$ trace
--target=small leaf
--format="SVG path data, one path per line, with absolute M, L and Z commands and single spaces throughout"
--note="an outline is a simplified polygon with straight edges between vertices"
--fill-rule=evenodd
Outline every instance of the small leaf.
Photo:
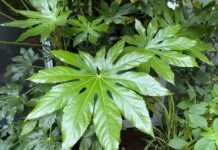
M 191 106 L 188 111 L 190 113 L 198 115 L 202 115 L 205 114 L 207 109 L 205 105 L 201 104 L 195 104 Z
M 73 44 L 74 47 L 78 45 L 80 43 L 84 41 L 86 41 L 86 40 L 88 36 L 86 33 L 82 33 L 78 34 L 74 39 Z
M 216 150 L 216 147 L 215 142 L 210 140 L 206 138 L 200 138 L 202 139 L 198 140 L 194 147 L 194 150 Z
M 191 104 L 187 101 L 181 101 L 177 106 L 178 108 L 183 109 L 187 109 L 189 106 Z
M 122 52 L 124 47 L 125 41 L 122 40 L 118 42 L 114 45 L 112 45 L 114 46 L 110 48 L 107 54 L 106 63 L 109 64 L 109 63 L 112 64 L 118 57 Z
M 148 39 L 151 40 L 154 36 L 158 30 L 158 23 L 156 19 L 155 18 L 153 19 L 152 20 L 148 25 L 147 31 Z
M 207 57 L 208 56 L 206 56 L 195 48 L 193 48 L 188 51 L 192 56 L 193 56 L 201 60 L 201 61 L 210 65 L 214 65 L 213 64 Z
M 216 118 L 213 122 L 213 129 L 218 132 L 218 118 Z
M 29 121 L 25 123 L 22 130 L 21 135 L 21 136 L 29 133 L 32 131 L 33 131 L 37 124 L 37 121 Z
M 178 150 L 185 148 L 185 147 L 187 144 L 188 143 L 184 140 L 180 138 L 173 138 L 175 139 L 171 139 L 168 144 L 170 147 Z
M 204 117 L 194 114 L 188 114 L 189 119 L 191 124 L 195 126 L 195 127 L 199 127 L 203 129 L 206 129 L 207 127 L 207 121 Z
M 136 31 L 141 35 L 139 36 L 143 36 L 144 38 L 145 34 L 145 29 L 142 23 L 137 19 L 135 21 L 135 27 Z

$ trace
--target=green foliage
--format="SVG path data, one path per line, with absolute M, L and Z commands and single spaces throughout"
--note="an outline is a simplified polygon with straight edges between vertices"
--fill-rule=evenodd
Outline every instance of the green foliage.
M 167 81 L 174 84 L 174 74 L 171 69 L 170 65 L 181 67 L 193 67 L 198 66 L 194 58 L 185 54 L 184 54 L 179 51 L 189 51 L 189 49 L 196 49 L 196 53 L 200 55 L 201 60 L 209 63 L 210 61 L 200 52 L 207 49 L 203 47 L 208 44 L 201 42 L 201 47 L 198 42 L 189 38 L 184 37 L 180 37 L 178 33 L 182 28 L 178 25 L 174 25 L 158 30 L 158 23 L 155 18 L 149 23 L 146 34 L 143 24 L 138 20 L 135 21 L 135 27 L 138 34 L 132 36 L 128 35 L 123 37 L 127 43 L 135 46 L 130 46 L 125 49 L 128 51 L 134 51 L 138 50 L 146 54 L 153 54 L 153 56 L 148 63 L 142 64 L 147 67 L 151 67 L 162 77 Z
M 185 148 L 185 147 L 187 143 L 185 140 L 179 138 L 175 138 L 171 140 L 170 141 L 168 145 L 173 148 L 176 149 L 181 149 Z
M 128 19 L 127 15 L 134 12 L 135 10 L 135 9 L 134 5 L 128 3 L 123 5 L 124 6 L 120 6 L 118 2 L 117 1 L 113 1 L 110 6 L 103 0 L 101 0 L 100 7 L 99 9 L 98 7 L 98 12 L 99 12 L 101 16 L 103 16 L 105 23 L 110 24 L 110 23 L 121 24 L 127 24 L 125 23 L 129 20 Z
M 101 23 L 103 19 L 104 18 L 100 18 L 93 21 L 92 23 L 88 22 L 87 18 L 86 18 L 83 16 L 78 16 L 78 21 L 77 19 L 71 20 L 69 21 L 72 26 L 73 26 L 72 30 L 75 35 L 76 33 L 76 36 L 73 43 L 74 47 L 80 43 L 87 40 L 85 39 L 88 39 L 92 44 L 96 44 L 97 41 L 100 36 L 99 32 L 106 32 L 108 30 L 108 26 L 106 24 L 102 23 Z
M 101 150 L 103 149 L 98 140 L 95 134 L 94 130 L 94 126 L 93 125 L 89 127 L 83 136 L 82 140 L 81 140 L 79 149 L 82 150 L 90 150 L 88 149 L 95 150 Z
M 117 59 L 122 52 L 124 47 L 124 41 L 119 41 L 108 51 L 107 56 L 103 47 L 93 58 L 90 54 L 82 52 L 78 54 L 71 53 L 64 51 L 54 51 L 52 52 L 56 57 L 65 62 L 79 68 L 81 70 L 77 70 L 67 67 L 62 67 L 60 66 L 41 71 L 28 79 L 38 83 L 59 83 L 69 81 L 71 82 L 60 84 L 52 88 L 40 101 L 32 112 L 27 117 L 27 119 L 35 119 L 58 110 L 63 109 L 64 111 L 62 124 L 63 144 L 63 148 L 69 148 L 73 146 L 84 133 L 90 123 L 92 115 L 93 113 L 93 121 L 96 134 L 98 139 L 105 149 L 118 149 L 120 133 L 122 126 L 121 114 L 135 126 L 140 130 L 153 136 L 151 121 L 145 104 L 141 96 L 136 93 L 139 93 L 144 95 L 157 96 L 169 95 L 169 91 L 164 88 L 154 79 L 149 75 L 141 72 L 125 71 L 135 67 L 147 61 L 151 57 L 139 52 L 134 52 L 124 55 L 117 60 Z M 151 85 L 155 88 L 150 89 Z M 73 62 L 77 60 L 76 64 Z
M 37 61 L 39 58 L 38 54 L 35 54 L 33 50 L 31 48 L 27 49 L 21 48 L 20 51 L 20 55 L 13 58 L 12 57 L 13 64 L 9 65 L 7 68 L 5 75 L 7 76 L 12 75 L 12 80 L 14 81 L 23 80 L 32 74 L 34 71 L 33 63 Z
M 67 22 L 67 20 L 71 12 L 72 11 L 66 10 L 59 4 L 59 0 L 40 0 L 34 1 L 36 0 L 30 0 L 31 5 L 38 11 L 23 10 L 19 10 L 18 13 L 28 18 L 29 19 L 23 20 L 15 21 L 8 23 L 3 24 L 3 26 L 17 27 L 26 28 L 31 28 L 27 30 L 27 31 L 20 35 L 20 37 L 16 40 L 19 42 L 25 40 L 26 38 L 38 35 L 42 36 L 41 37 L 41 41 L 45 40 L 49 37 L 51 33 L 55 31 L 56 26 L 65 26 Z
M 9 2 L 0 0 L 17 14 L 22 16 L 20 21 L 17 16 L 13 21 L 2 25 L 13 27 L 28 28 L 18 39 L 17 43 L 29 37 L 40 36 L 41 42 L 50 44 L 42 46 L 42 51 L 38 46 L 33 49 L 41 51 L 42 56 L 31 49 L 21 49 L 20 55 L 13 58 L 13 63 L 7 69 L 6 76 L 12 76 L 12 83 L 0 88 L 0 121 L 4 123 L 0 125 L 0 149 L 44 149 L 69 149 L 80 142 L 80 150 L 100 150 L 104 149 L 113 150 L 119 149 L 120 135 L 122 128 L 122 116 L 139 130 L 150 135 L 145 138 L 146 145 L 145 149 L 169 150 L 174 149 L 217 149 L 218 138 L 217 119 L 218 111 L 217 60 L 217 52 L 213 47 L 217 45 L 218 36 L 217 23 L 218 5 L 214 0 L 174 1 L 177 5 L 174 11 L 166 5 L 172 1 L 158 0 L 127 1 L 117 0 L 108 1 L 56 0 L 24 0 Z M 47 60 L 53 59 L 55 67 L 35 72 L 45 67 L 32 65 L 43 58 Z M 155 79 L 159 78 L 164 78 L 165 88 Z M 20 45 L 41 46 L 40 44 L 19 43 Z M 2 11 L 0 15 L 13 19 Z M 151 123 L 150 112 L 154 118 Z M 58 49 L 53 51 L 49 51 L 44 49 Z M 36 83 L 28 82 L 27 78 Z M 168 91 L 166 87 L 173 92 Z
M 12 123 L 13 119 L 14 121 L 14 116 L 18 113 L 23 111 L 24 107 L 24 105 L 23 105 L 26 100 L 26 97 L 24 95 L 20 95 L 21 89 L 22 91 L 22 86 L 18 84 L 15 84 L 11 83 L 13 84 L 8 84 L 5 86 L 0 88 L 0 121 L 5 118 L 6 120 L 7 118 L 8 123 Z
M 21 145 L 20 148 L 23 149 L 31 149 L 36 150 L 40 149 L 45 150 L 52 150 L 54 149 L 59 150 L 61 149 L 61 145 L 57 138 L 59 137 L 59 134 L 57 129 L 55 129 L 50 133 L 49 137 L 45 131 L 41 130 L 33 132 L 26 137 L 23 137 L 21 141 Z

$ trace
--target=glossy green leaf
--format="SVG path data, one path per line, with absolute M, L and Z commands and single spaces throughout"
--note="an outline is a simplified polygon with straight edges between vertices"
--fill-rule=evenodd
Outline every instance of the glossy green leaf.
M 152 57 L 151 61 L 150 59 L 151 66 L 158 74 L 160 76 L 167 81 L 173 84 L 174 84 L 174 74 L 171 69 L 169 65 L 165 62 L 159 58 L 157 57 Z
M 124 56 L 119 59 L 113 67 L 113 70 L 121 71 L 123 70 L 127 70 L 135 67 L 138 66 L 144 62 L 146 62 L 153 56 L 152 54 L 148 55 L 147 55 L 142 52 L 134 52 L 126 54 Z
M 145 55 L 151 56 L 148 63 L 140 66 L 141 70 L 143 67 L 145 72 L 148 72 L 151 67 L 160 77 L 173 84 L 174 84 L 174 74 L 171 69 L 171 65 L 181 67 L 197 67 L 198 65 L 196 61 L 195 62 L 195 57 L 209 64 L 209 60 L 204 55 L 200 53 L 196 54 L 192 53 L 192 49 L 197 47 L 201 51 L 205 48 L 212 49 L 209 45 L 201 41 L 200 41 L 185 37 L 180 37 L 179 34 L 181 31 L 181 25 L 170 25 L 166 27 L 159 29 L 158 24 L 156 18 L 148 24 L 147 31 L 146 35 L 145 30 L 142 23 L 138 20 L 135 21 L 135 27 L 138 34 L 132 35 L 133 36 L 126 35 L 122 37 L 130 46 L 125 48 L 126 53 L 131 52 L 138 52 L 136 51 L 144 52 Z M 186 52 L 192 55 L 183 54 L 183 52 Z
M 122 41 L 117 42 L 114 46 L 110 48 L 109 52 L 107 54 L 106 63 L 108 64 L 115 61 L 122 52 L 125 44 L 125 41 L 121 40 Z
M 191 48 L 195 46 L 196 45 L 196 41 L 183 37 L 177 37 L 169 39 L 162 41 L 159 42 L 161 43 L 157 43 L 153 41 L 152 41 L 148 44 L 147 48 L 154 49 L 171 50 L 186 50 Z
M 197 58 L 203 62 L 209 64 L 209 65 L 213 65 L 213 63 L 206 57 L 208 56 L 205 56 L 202 52 L 198 51 L 198 49 L 194 47 L 195 48 L 190 49 L 188 52 L 191 54 L 193 54 L 191 55 Z
M 21 10 L 23 11 L 17 11 L 17 12 L 26 17 L 30 19 L 15 21 L 11 21 L 13 22 L 3 24 L 4 26 L 17 27 L 23 28 L 32 27 L 22 34 L 20 36 L 17 40 L 19 42 L 24 40 L 29 37 L 40 35 L 41 37 L 41 41 L 46 40 L 55 29 L 58 26 L 62 26 L 66 25 L 67 20 L 71 12 L 72 11 L 66 10 L 64 10 L 62 6 L 61 8 L 59 4 L 58 6 L 58 0 L 38 0 L 37 2 L 33 0 L 30 1 L 30 4 L 34 5 L 32 6 L 38 10 L 39 11 L 27 11 Z
M 130 90 L 124 88 L 120 88 L 117 90 L 118 89 L 113 89 L 112 92 L 113 98 L 115 102 L 125 118 L 133 125 L 135 126 L 142 131 L 151 135 L 154 136 L 153 133 L 152 125 L 147 108 L 144 101 L 142 97 L 138 95 L 134 92 Z M 125 95 L 126 97 L 122 96 Z
M 151 40 L 154 36 L 158 30 L 158 23 L 156 19 L 154 19 L 156 18 L 152 19 L 152 21 L 148 24 L 147 33 L 149 40 Z
M 63 142 L 62 146 L 65 148 L 69 148 L 73 146 L 78 141 L 85 131 L 90 123 L 93 111 L 94 105 L 94 99 L 95 93 L 93 89 L 95 87 L 96 81 L 97 80 L 93 81 L 90 81 L 90 85 L 92 86 L 87 87 L 89 86 L 86 87 L 87 89 L 72 101 L 71 100 L 65 108 L 64 107 L 64 112 L 62 124 Z
M 180 67 L 193 67 L 198 66 L 195 60 L 193 60 L 195 59 L 187 55 L 185 55 L 175 51 L 164 51 L 166 52 L 158 53 L 160 55 L 161 59 L 162 59 L 169 64 Z
M 41 71 L 38 73 L 27 79 L 29 80 L 40 83 L 56 83 L 63 82 L 71 80 L 76 79 L 76 77 L 80 74 L 82 74 L 79 71 L 71 68 L 60 66 L 52 68 L 42 71 Z
M 107 90 L 105 84 L 100 80 L 98 80 L 97 87 L 96 87 L 98 91 L 98 100 L 95 106 L 94 117 L 93 121 L 97 137 L 104 148 L 108 150 L 114 150 L 118 149 L 119 145 L 120 137 L 120 132 L 122 128 L 122 121 L 121 114 L 117 108 L 117 107 L 114 102 L 111 99 L 107 93 Z
M 80 138 L 84 133 L 91 121 L 92 116 L 93 118 L 94 128 L 99 141 L 106 150 L 118 149 L 120 138 L 120 132 L 122 128 L 122 114 L 134 125 L 140 130 L 153 136 L 152 124 L 145 104 L 141 96 L 136 93 L 137 92 L 143 95 L 160 96 L 168 95 L 169 91 L 165 88 L 153 78 L 147 74 L 138 72 L 129 71 L 125 71 L 133 68 L 149 60 L 150 56 L 144 54 L 139 52 L 128 53 L 119 57 L 119 56 L 123 50 L 124 42 L 120 41 L 113 46 L 108 52 L 106 56 L 106 50 L 103 48 L 96 54 L 95 58 L 89 54 L 84 52 L 80 52 L 79 55 L 67 53 L 64 51 L 53 51 L 53 54 L 58 58 L 77 67 L 74 61 L 69 60 L 75 58 L 84 63 L 78 66 L 79 70 L 74 69 L 67 67 L 57 67 L 50 69 L 43 70 L 29 78 L 32 81 L 40 83 L 51 83 L 66 82 L 55 86 L 44 96 L 41 99 L 32 112 L 28 115 L 27 119 L 35 119 L 52 113 L 63 108 L 64 111 L 63 116 L 62 127 L 63 141 L 62 145 L 63 149 L 71 148 Z M 124 92 L 118 93 L 119 89 L 120 89 Z M 117 50 L 119 54 L 114 53 Z M 122 100 L 126 98 L 126 102 Z M 127 112 L 131 109 L 131 113 Z M 106 62 L 111 65 L 106 65 Z
M 67 51 L 59 50 L 55 50 L 57 51 L 52 51 L 52 54 L 56 57 L 58 57 L 61 61 L 74 66 L 76 67 L 83 68 L 85 67 L 85 65 L 81 58 L 78 54 L 75 54 Z
M 173 37 L 180 31 L 181 27 L 180 25 L 172 25 L 167 27 L 163 29 L 161 29 L 159 30 L 156 36 L 156 38 L 169 38 Z
M 141 94 L 143 94 L 151 96 L 165 96 L 171 93 L 167 90 L 158 82 L 152 77 L 150 75 L 140 72 L 133 72 L 129 71 L 129 72 L 121 74 L 113 75 L 107 78 L 111 80 L 112 80 L 111 83 L 114 80 L 118 79 L 117 83 L 119 83 L 130 89 L 131 89 Z M 152 87 L 154 88 L 149 88 Z
M 72 96 L 76 95 L 72 92 L 76 89 L 76 85 L 80 83 L 74 82 L 68 82 L 70 83 L 66 83 L 55 86 L 44 96 L 41 99 L 37 105 L 34 109 L 27 117 L 27 119 L 33 119 L 41 117 L 52 113 L 63 108 L 68 102 L 73 100 L 75 98 Z M 75 88 L 72 88 L 73 87 Z
M 138 33 L 139 34 L 141 35 L 139 36 L 144 36 L 145 37 L 146 36 L 145 31 L 145 29 L 142 23 L 137 19 L 135 21 L 135 26 L 136 30 Z

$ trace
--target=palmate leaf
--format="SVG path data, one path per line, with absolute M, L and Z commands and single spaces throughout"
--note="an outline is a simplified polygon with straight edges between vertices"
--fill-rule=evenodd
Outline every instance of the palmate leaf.
M 85 16 L 81 16 L 79 14 L 78 19 L 69 20 L 69 22 L 73 27 L 72 26 L 72 31 L 75 35 L 76 34 L 73 45 L 75 46 L 84 41 L 87 39 L 93 44 L 96 44 L 97 41 L 100 36 L 100 32 L 106 32 L 108 29 L 108 25 L 107 25 L 104 23 L 102 23 L 103 19 L 104 18 L 100 18 L 95 20 L 90 23 Z
M 194 58 L 197 58 L 204 62 L 208 64 L 212 64 L 206 56 L 201 51 L 208 50 L 214 50 L 210 46 L 203 42 L 194 40 L 186 37 L 182 37 L 178 34 L 182 28 L 178 25 L 172 25 L 158 30 L 158 24 L 155 17 L 147 26 L 147 33 L 143 25 L 139 20 L 135 19 L 135 27 L 138 34 L 131 36 L 124 36 L 123 39 L 129 44 L 134 46 L 127 46 L 125 50 L 129 52 L 134 51 L 141 51 L 141 52 L 149 55 L 153 54 L 153 56 L 148 63 L 142 65 L 149 65 L 144 67 L 140 66 L 142 68 L 152 68 L 161 77 L 170 83 L 174 84 L 174 74 L 171 69 L 170 65 L 181 67 L 194 67 L 198 66 Z M 189 55 L 184 54 L 189 52 Z
M 54 31 L 57 26 L 62 26 L 66 25 L 67 21 L 67 19 L 72 11 L 67 10 L 63 10 L 65 9 L 59 5 L 58 2 L 60 0 L 29 0 L 32 5 L 37 11 L 31 11 L 21 10 L 17 12 L 29 19 L 23 20 L 14 21 L 12 22 L 3 24 L 3 26 L 17 27 L 24 28 L 31 28 L 27 30 L 27 31 L 20 35 L 20 37 L 16 40 L 18 41 L 22 41 L 29 37 L 40 35 L 41 35 L 41 41 L 42 41 L 48 38 L 50 34 Z
M 34 71 L 33 63 L 37 61 L 39 59 L 39 55 L 34 52 L 31 48 L 27 49 L 21 48 L 20 51 L 20 55 L 12 58 L 13 63 L 12 64 L 8 66 L 6 71 L 5 76 L 8 76 L 12 75 L 12 80 L 15 81 L 19 80 L 23 80 L 32 74 Z
M 127 15 L 135 11 L 137 9 L 130 3 L 128 3 L 121 6 L 120 5 L 117 1 L 113 1 L 109 6 L 108 3 L 103 0 L 101 0 L 100 7 L 101 8 L 97 10 L 104 19 L 107 24 L 113 23 L 118 24 L 126 24 L 127 20 L 128 20 L 128 16 Z
M 142 97 L 138 94 L 156 96 L 164 96 L 169 94 L 169 91 L 162 86 L 162 85 L 149 75 L 141 72 L 127 71 L 149 60 L 152 55 L 146 55 L 139 52 L 128 53 L 118 58 L 122 52 L 124 47 L 124 41 L 119 41 L 108 51 L 107 56 L 104 47 L 94 57 L 87 53 L 82 52 L 76 54 L 60 50 L 52 52 L 55 56 L 64 62 L 79 68 L 75 69 L 60 66 L 49 69 L 43 70 L 29 78 L 29 80 L 39 83 L 55 83 L 66 82 L 55 86 L 42 98 L 32 112 L 27 117 L 27 119 L 35 119 L 52 113 L 63 108 L 62 134 L 63 138 L 62 148 L 67 149 L 73 146 L 80 138 L 84 133 L 89 125 L 93 116 L 93 122 L 96 134 L 99 141 L 105 149 L 112 150 L 118 149 L 120 137 L 120 132 L 122 128 L 122 115 L 135 126 L 142 131 L 153 136 L 152 124 L 146 106 Z M 80 64 L 79 64 L 74 60 L 79 60 Z
M 34 131 L 20 138 L 20 144 L 19 148 L 21 149 L 34 150 L 39 150 L 37 149 L 44 150 L 61 150 L 60 138 L 59 133 L 57 128 L 54 129 L 50 131 L 51 133 L 49 134 L 45 131 L 41 130 L 41 129 L 37 131 Z
M 26 97 L 21 95 L 20 96 L 21 89 L 22 91 L 22 86 L 18 84 L 12 83 L 8 84 L 6 86 L 0 87 L 0 122 L 3 119 L 7 119 L 7 121 L 10 125 L 14 119 L 14 116 L 19 112 L 23 111 L 24 107 L 24 102 L 26 99 Z

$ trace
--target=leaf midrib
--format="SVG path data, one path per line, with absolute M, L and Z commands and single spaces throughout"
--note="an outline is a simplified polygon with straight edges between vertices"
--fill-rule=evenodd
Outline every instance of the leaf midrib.
M 81 108 L 80 108 L 78 113 L 76 114 L 80 114 L 83 109 L 83 107 L 84 107 L 86 103 L 88 98 L 92 91 L 95 86 L 97 79 L 95 79 L 94 83 L 88 93 L 85 100 L 84 100 L 82 105 Z M 78 123 L 78 121 L 76 121 L 73 123 L 72 128 L 75 128 L 76 123 Z M 75 120 L 78 120 L 79 115 L 76 115 L 76 116 Z M 91 80 L 87 81 L 89 82 L 85 82 L 87 83 L 93 81 Z M 70 136 L 72 134 L 72 130 L 69 134 Z M 68 141 L 65 143 L 70 143 Z M 68 138 L 68 140 L 69 140 L 69 139 Z
M 63 97 L 64 97 L 68 94 L 73 91 L 77 88 L 84 84 L 86 84 L 86 83 L 91 81 L 92 80 L 96 78 L 93 78 L 89 79 L 89 80 L 78 85 L 71 89 L 70 89 L 63 93 L 61 95 L 58 99 L 63 99 Z M 35 111 L 37 112 L 41 110 L 40 108 L 39 110 Z M 53 100 L 48 100 L 51 101 Z M 47 106 L 50 104 L 46 105 Z M 60 83 L 60 85 L 61 85 L 61 84 Z M 46 95 L 45 94 L 45 96 L 46 96 Z M 35 117 L 34 116 L 34 118 L 35 118 Z
M 104 108 L 108 108 L 106 105 L 106 104 L 104 96 L 103 91 L 101 80 L 104 81 L 102 77 L 100 80 L 99 78 L 99 84 L 101 92 L 103 105 L 104 105 Z M 106 119 L 106 122 L 107 126 L 105 127 L 109 128 L 109 131 L 111 131 L 110 125 L 109 122 L 108 124 L 109 119 Z M 104 109 L 105 114 L 106 112 L 107 118 L 109 118 L 108 112 L 107 109 Z M 112 134 L 108 134 L 110 139 L 110 142 L 111 140 L 112 142 L 111 137 L 110 135 Z M 109 124 L 109 126 L 107 125 Z

